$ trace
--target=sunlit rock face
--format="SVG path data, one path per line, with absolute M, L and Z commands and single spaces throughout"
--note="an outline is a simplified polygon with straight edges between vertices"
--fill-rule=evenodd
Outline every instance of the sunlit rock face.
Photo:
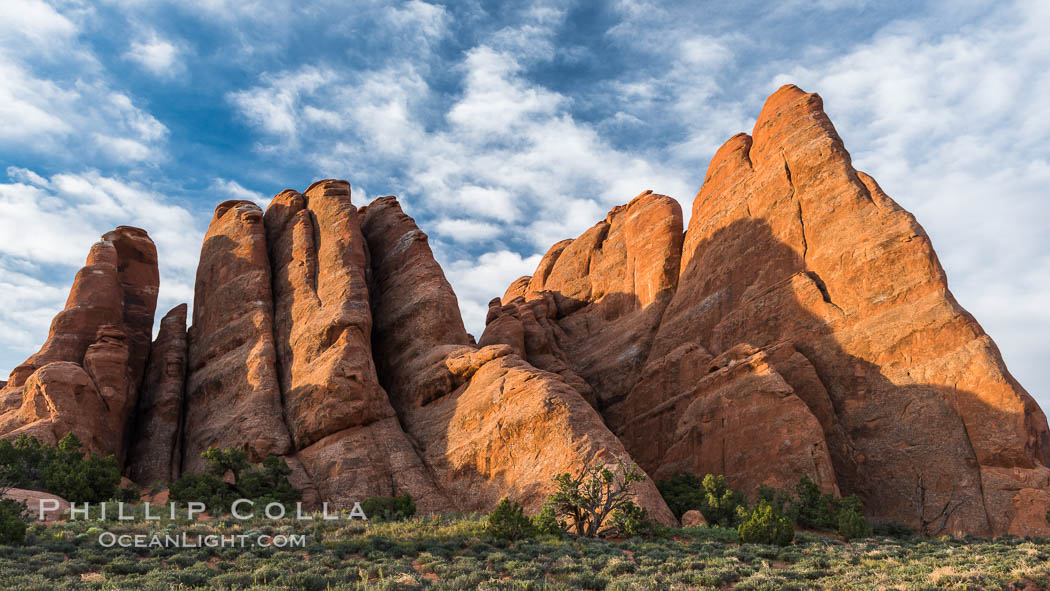
M 746 491 L 761 483 L 782 487 L 806 473 L 828 492 L 859 493 L 873 519 L 919 524 L 951 506 L 944 532 L 983 534 L 1049 532 L 1044 515 L 1050 500 L 1050 443 L 1045 415 L 1008 372 L 994 343 L 952 296 L 929 239 L 914 218 L 892 201 L 869 175 L 856 171 L 818 96 L 787 85 L 768 98 L 752 133 L 733 136 L 713 157 L 676 258 L 663 229 L 676 224 L 674 212 L 648 224 L 649 248 L 626 257 L 652 269 L 645 254 L 668 251 L 675 281 L 640 281 L 620 264 L 614 277 L 632 277 L 612 289 L 592 289 L 596 261 L 630 247 L 598 238 L 620 210 L 578 238 L 554 245 L 531 278 L 518 279 L 491 308 L 483 343 L 504 343 L 524 352 L 527 360 L 558 373 L 582 378 L 593 393 L 596 406 L 628 450 L 655 479 L 681 471 L 722 473 Z M 668 301 L 653 300 L 654 320 L 635 322 L 581 349 L 581 333 L 598 335 L 646 309 L 638 286 L 659 286 Z M 615 337 L 633 331 L 630 350 Z M 923 489 L 927 506 L 916 505 Z
M 751 133 L 734 136 L 713 156 L 686 229 L 678 201 L 647 191 L 616 208 L 584 233 L 551 246 L 532 275 L 518 279 L 491 302 L 484 332 L 476 344 L 464 327 L 455 294 L 421 230 L 393 196 L 356 206 L 347 181 L 321 180 L 304 191 L 284 190 L 263 210 L 250 201 L 228 201 L 217 206 L 202 246 L 191 317 L 183 304 L 166 314 L 152 340 L 158 281 L 156 249 L 143 230 L 121 226 L 94 245 L 43 348 L 13 371 L 0 390 L 0 435 L 32 434 L 52 444 L 72 431 L 93 451 L 118 455 L 127 476 L 146 486 L 204 469 L 199 454 L 210 447 L 243 448 L 254 462 L 273 454 L 285 458 L 306 501 L 348 506 L 369 496 L 410 493 L 422 511 L 486 511 L 508 496 L 537 511 L 552 487 L 551 476 L 599 462 L 634 461 L 648 474 L 635 488 L 638 503 L 663 524 L 676 522 L 652 483 L 680 472 L 723 474 L 748 495 L 761 485 L 790 489 L 804 475 L 829 494 L 859 494 L 872 520 L 893 520 L 938 533 L 1050 535 L 1050 434 L 1043 412 L 1007 370 L 994 343 L 952 296 L 929 239 L 912 216 L 887 197 L 871 177 L 855 170 L 817 95 L 787 85 L 769 97 Z

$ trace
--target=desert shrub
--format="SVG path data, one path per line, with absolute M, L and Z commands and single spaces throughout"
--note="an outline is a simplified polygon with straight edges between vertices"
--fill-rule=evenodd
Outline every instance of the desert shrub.
M 34 437 L 23 434 L 17 437 L 0 440 L 0 488 L 25 488 L 36 489 L 43 488 L 45 474 L 46 454 L 49 447 Z
M 76 503 L 97 503 L 110 499 L 115 495 L 121 478 L 118 463 L 114 456 L 86 455 L 81 449 L 82 443 L 75 434 L 69 433 L 54 447 L 45 444 L 33 437 L 21 435 L 13 440 L 7 439 L 0 442 L 0 488 L 14 487 L 46 491 Z
M 668 480 L 659 482 L 657 486 L 665 501 L 679 520 L 689 510 L 696 509 L 701 511 L 708 523 L 713 526 L 733 527 L 739 522 L 743 509 L 747 509 L 747 501 L 745 496 L 729 487 L 724 476 L 709 474 L 702 479 L 691 473 L 680 473 Z
M 535 529 L 538 534 L 552 535 L 560 538 L 565 532 L 564 524 L 558 519 L 554 506 L 549 503 L 545 503 L 538 514 L 532 516 L 531 520 Z
M 747 500 L 745 496 L 729 487 L 724 476 L 708 474 L 703 478 L 702 485 L 704 496 L 700 509 L 709 524 L 725 527 L 732 527 L 738 524 L 746 514 L 747 506 Z
M 832 495 L 821 492 L 817 484 L 806 475 L 803 475 L 796 487 L 797 499 L 794 504 L 797 523 L 801 526 L 810 528 L 828 530 L 835 529 L 838 525 L 837 521 L 835 499 Z
M 851 507 L 839 511 L 838 516 L 838 532 L 845 540 L 870 537 L 874 531 L 871 526 L 863 515 Z
M 690 473 L 678 473 L 668 480 L 658 481 L 657 487 L 664 500 L 678 520 L 689 510 L 701 508 L 704 496 L 702 481 L 698 476 Z
M 119 487 L 113 497 L 117 502 L 132 503 L 138 502 L 141 496 L 141 492 L 134 486 Z
M 229 513 L 232 503 L 239 499 L 248 499 L 262 506 L 275 502 L 285 505 L 287 509 L 301 498 L 301 492 L 294 488 L 287 478 L 291 471 L 284 460 L 275 456 L 266 457 L 260 465 L 252 465 L 247 460 L 247 454 L 244 450 L 211 448 L 200 455 L 207 463 L 207 472 L 200 474 L 186 474 L 169 486 L 169 497 L 172 501 L 181 502 L 195 501 L 204 503 L 211 514 L 216 515 Z M 233 482 L 225 482 L 222 476 L 231 472 Z
M 612 523 L 620 533 L 628 537 L 650 537 L 655 533 L 656 529 L 649 517 L 647 511 L 633 502 L 629 501 L 613 512 L 611 516 Z
M 846 529 L 852 534 L 846 538 L 871 536 L 871 527 L 864 518 L 863 502 L 855 495 L 839 498 L 820 492 L 818 485 L 804 474 L 796 487 L 797 498 L 785 514 L 793 517 L 798 525 L 810 528 L 843 532 L 843 523 L 852 524 Z
M 515 540 L 533 536 L 536 532 L 532 522 L 524 513 L 523 507 L 517 502 L 504 497 L 488 517 L 487 532 L 494 537 L 509 540 Z
M 25 543 L 27 525 L 25 517 L 25 504 L 11 499 L 4 499 L 0 501 L 0 544 L 9 545 L 21 545 Z
M 369 520 L 380 520 L 387 521 L 407 519 L 415 515 L 417 509 L 410 494 L 405 493 L 398 496 L 389 497 L 381 496 L 371 497 L 362 502 L 362 508 Z
M 756 501 L 764 501 L 773 507 L 774 511 L 796 522 L 798 517 L 797 512 L 799 507 L 795 502 L 795 498 L 787 491 L 780 489 L 771 487 L 763 484 L 756 489 Z
M 759 501 L 755 507 L 748 513 L 746 518 L 738 525 L 737 530 L 742 543 L 774 544 L 780 546 L 788 546 L 794 538 L 794 527 L 790 519 L 775 511 L 773 507 L 764 501 Z
M 873 535 L 896 538 L 908 538 L 916 536 L 915 530 L 904 524 L 894 521 L 889 521 L 872 524 Z
M 555 475 L 553 479 L 557 486 L 557 491 L 548 497 L 548 502 L 553 508 L 557 517 L 565 516 L 577 535 L 588 537 L 597 537 L 601 531 L 602 526 L 610 515 L 630 502 L 632 484 L 642 480 L 646 477 L 635 464 L 628 464 L 620 457 L 614 470 L 608 469 L 600 460 L 587 467 L 574 477 L 567 473 Z
M 195 501 L 204 503 L 210 513 L 228 512 L 232 503 L 239 498 L 230 486 L 218 476 L 208 473 L 202 474 L 186 474 L 170 484 L 169 489 L 169 497 L 171 501 L 183 503 Z

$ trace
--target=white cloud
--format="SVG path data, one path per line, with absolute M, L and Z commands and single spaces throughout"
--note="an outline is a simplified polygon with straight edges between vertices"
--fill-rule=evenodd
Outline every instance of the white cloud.
M 255 191 L 246 188 L 235 181 L 221 178 L 215 178 L 210 189 L 229 199 L 235 199 L 246 200 L 254 202 L 265 210 L 272 198 Z
M 159 36 L 154 32 L 141 39 L 132 42 L 125 56 L 156 76 L 164 78 L 171 78 L 183 71 L 184 67 L 180 60 L 180 49 L 170 41 Z
M 299 122 L 304 106 L 302 100 L 311 96 L 314 90 L 330 81 L 335 76 L 323 70 L 310 66 L 295 72 L 279 74 L 275 76 L 264 74 L 261 78 L 262 84 L 251 89 L 232 93 L 227 97 L 253 125 L 270 134 L 275 135 L 294 143 L 300 130 Z M 331 120 L 314 114 L 311 120 L 332 122 Z
M 7 170 L 9 183 L 0 183 L 0 234 L 11 238 L 0 243 L 0 332 L 6 335 L 4 349 L 0 351 L 6 357 L 20 353 L 21 359 L 45 341 L 50 320 L 62 307 L 75 271 L 83 264 L 91 245 L 104 233 L 119 225 L 132 225 L 146 229 L 157 246 L 160 263 L 161 283 L 158 307 L 161 314 L 180 302 L 191 302 L 195 270 L 203 234 L 199 222 L 190 212 L 149 188 L 138 183 L 102 175 L 95 171 L 56 174 L 46 178 L 31 170 L 12 167 Z
M 497 297 L 501 297 L 509 284 L 520 276 L 531 275 L 541 258 L 539 254 L 526 257 L 506 250 L 483 253 L 480 257 L 441 262 L 447 276 L 454 287 L 468 332 L 479 338 L 484 329 L 488 306 L 488 302 Z
M 168 128 L 138 106 L 126 94 L 116 90 L 89 47 L 79 39 L 79 20 L 58 12 L 48 4 L 31 0 L 14 0 L 14 4 L 0 21 L 0 127 L 0 148 L 17 149 L 26 153 L 46 155 L 57 160 L 76 161 L 80 167 L 90 162 L 125 164 L 160 161 Z M 56 73 L 55 63 L 61 63 L 66 70 Z
M 230 100 L 256 128 L 274 140 L 261 148 L 315 166 L 323 176 L 347 176 L 356 187 L 393 177 L 402 182 L 400 198 L 415 212 L 424 230 L 435 230 L 439 238 L 476 251 L 480 243 L 498 240 L 497 249 L 509 241 L 527 244 L 525 256 L 498 249 L 464 260 L 462 251 L 438 252 L 439 262 L 445 265 L 470 329 L 479 332 L 488 300 L 503 293 L 509 281 L 531 271 L 540 256 L 554 241 L 577 235 L 604 217 L 608 210 L 649 188 L 687 200 L 695 193 L 693 174 L 609 145 L 593 127 L 572 117 L 570 98 L 527 80 L 517 55 L 482 45 L 467 52 L 458 67 L 464 77 L 463 91 L 444 107 L 436 130 L 432 119 L 437 97 L 416 68 L 407 62 L 370 72 L 352 73 L 329 69 L 322 74 L 314 65 L 262 77 L 257 86 L 230 95 Z M 514 271 L 495 273 L 496 262 Z M 469 265 L 479 268 L 477 273 L 464 272 Z
M 502 229 L 494 224 L 468 219 L 440 219 L 430 224 L 436 231 L 454 242 L 462 242 L 473 243 L 492 239 L 500 235 Z

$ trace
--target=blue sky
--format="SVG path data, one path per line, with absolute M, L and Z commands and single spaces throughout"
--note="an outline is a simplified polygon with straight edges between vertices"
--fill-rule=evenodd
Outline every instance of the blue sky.
M 869 173 L 930 232 L 955 294 L 998 342 L 1013 373 L 1046 407 L 1050 405 L 1050 236 L 1049 164 L 1050 10 L 1046 2 L 880 2 L 819 0 L 771 2 L 463 2 L 455 4 L 262 0 L 101 1 L 5 0 L 0 32 L 0 178 L 0 370 L 9 371 L 40 346 L 92 241 L 119 223 L 146 227 L 159 246 L 162 271 L 159 313 L 190 299 L 202 235 L 216 203 L 234 197 L 264 202 L 285 187 L 303 189 L 317 178 L 347 178 L 357 204 L 394 193 L 425 230 L 457 293 L 470 331 L 480 334 L 487 302 L 519 275 L 529 274 L 550 243 L 577 234 L 646 188 L 673 196 L 688 210 L 712 154 L 733 133 L 750 130 L 766 95 L 788 81 L 820 93 L 858 168 Z

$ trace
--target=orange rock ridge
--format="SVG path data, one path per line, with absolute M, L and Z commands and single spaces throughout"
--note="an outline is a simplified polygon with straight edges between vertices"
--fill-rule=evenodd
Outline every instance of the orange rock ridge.
M 93 451 L 117 454 L 127 475 L 148 485 L 202 469 L 200 452 L 212 446 L 244 448 L 255 462 L 273 453 L 286 458 L 307 501 L 346 505 L 373 495 L 411 494 L 423 511 L 487 511 L 507 495 L 538 511 L 558 472 L 576 472 L 592 461 L 634 460 L 655 480 L 680 472 L 719 473 L 748 494 L 761 484 L 788 489 L 806 474 L 826 493 L 861 495 L 871 518 L 915 525 L 949 503 L 944 533 L 1050 535 L 1050 430 L 1039 406 L 1009 373 L 994 343 L 952 296 L 929 239 L 913 217 L 886 196 L 870 176 L 855 170 L 817 95 L 787 85 L 769 97 L 751 133 L 731 137 L 712 159 L 686 229 L 678 201 L 646 190 L 582 234 L 551 246 L 531 276 L 518 279 L 490 304 L 485 331 L 476 345 L 463 326 L 457 299 L 421 230 L 393 196 L 355 207 L 347 181 L 321 180 L 302 192 L 283 190 L 264 211 L 249 201 L 227 201 L 217 207 L 202 246 L 191 325 L 187 331 L 185 304 L 165 315 L 157 339 L 150 343 L 159 280 L 156 250 L 144 231 L 121 226 L 94 245 L 44 346 L 0 385 L 0 435 L 28 433 L 52 443 L 72 431 Z M 676 522 L 648 477 L 635 488 L 637 500 L 658 522 Z M 925 488 L 926 507 L 916 505 L 918 485 Z

